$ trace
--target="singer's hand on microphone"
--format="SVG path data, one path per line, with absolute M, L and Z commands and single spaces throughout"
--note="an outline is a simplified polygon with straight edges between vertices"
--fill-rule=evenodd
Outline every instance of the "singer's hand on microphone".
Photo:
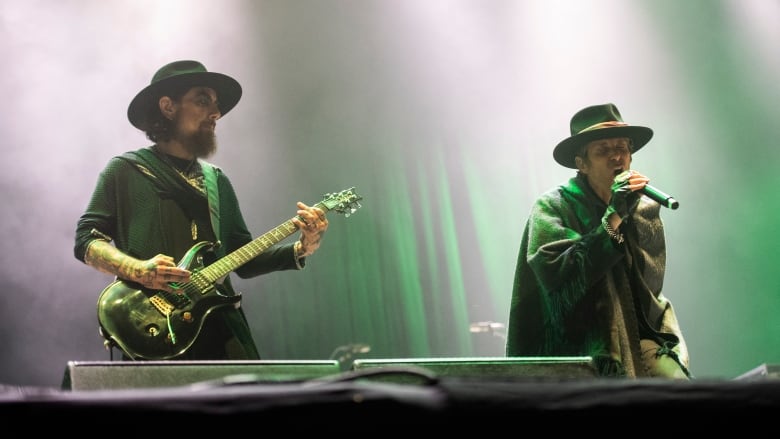
M 609 206 L 605 214 L 608 218 L 613 212 L 617 214 L 621 220 L 624 220 L 633 213 L 637 206 L 641 195 L 639 191 L 649 182 L 649 179 L 643 175 L 631 170 L 626 170 L 615 177 L 611 189 L 612 193 Z

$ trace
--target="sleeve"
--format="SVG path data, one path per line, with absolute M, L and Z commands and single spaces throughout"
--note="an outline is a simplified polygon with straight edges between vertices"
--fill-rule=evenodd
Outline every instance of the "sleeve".
M 116 187 L 117 177 L 127 165 L 123 160 L 115 158 L 110 161 L 99 175 L 94 189 L 85 211 L 80 217 L 77 222 L 75 235 L 74 256 L 83 263 L 88 246 L 96 239 L 111 241 L 116 232 L 117 224 Z

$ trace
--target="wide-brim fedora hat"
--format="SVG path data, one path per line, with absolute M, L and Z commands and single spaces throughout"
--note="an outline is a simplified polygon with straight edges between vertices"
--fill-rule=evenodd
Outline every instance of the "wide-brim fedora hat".
M 225 74 L 207 71 L 206 67 L 201 62 L 190 60 L 183 60 L 170 63 L 160 68 L 154 75 L 150 84 L 140 91 L 133 99 L 128 107 L 128 118 L 132 125 L 144 131 L 148 129 L 147 116 L 151 108 L 157 105 L 160 98 L 175 88 L 200 86 L 213 88 L 216 92 L 220 111 L 223 116 L 231 110 L 240 100 L 242 93 L 242 89 L 239 83 L 233 78 Z
M 575 157 L 582 146 L 592 141 L 606 138 L 625 137 L 632 139 L 632 153 L 636 152 L 649 142 L 653 135 L 652 129 L 642 126 L 628 124 L 624 122 L 619 111 L 615 105 L 611 103 L 589 106 L 577 112 L 572 118 L 570 124 L 570 130 L 571 136 L 563 140 L 554 148 L 553 155 L 555 160 L 564 167 L 577 169 Z

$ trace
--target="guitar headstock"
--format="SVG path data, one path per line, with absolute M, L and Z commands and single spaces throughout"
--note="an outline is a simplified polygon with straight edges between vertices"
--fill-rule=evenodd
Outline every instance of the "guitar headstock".
M 343 214 L 348 217 L 358 209 L 361 207 L 359 200 L 362 200 L 362 197 L 356 194 L 354 187 L 335 193 L 329 193 L 324 195 L 324 199 L 318 204 L 327 209 Z

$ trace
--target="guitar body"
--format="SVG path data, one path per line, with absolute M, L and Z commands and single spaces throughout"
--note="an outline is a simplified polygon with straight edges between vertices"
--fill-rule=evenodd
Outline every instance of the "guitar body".
M 178 266 L 194 272 L 190 283 L 181 285 L 179 293 L 171 293 L 146 289 L 125 281 L 117 280 L 108 285 L 100 294 L 98 302 L 98 319 L 102 335 L 111 342 L 116 344 L 126 355 L 135 360 L 163 360 L 172 359 L 185 353 L 192 345 L 198 336 L 207 317 L 215 309 L 226 306 L 237 306 L 241 299 L 241 295 L 226 295 L 222 293 L 219 286 L 205 281 L 197 275 L 202 263 L 202 251 L 212 247 L 212 243 L 202 242 L 192 246 Z

